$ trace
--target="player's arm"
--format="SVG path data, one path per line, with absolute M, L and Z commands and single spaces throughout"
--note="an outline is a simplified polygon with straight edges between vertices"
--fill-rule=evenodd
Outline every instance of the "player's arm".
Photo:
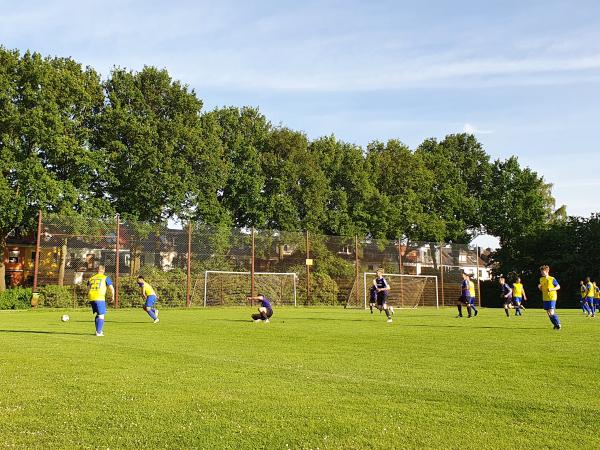
M 246 298 L 248 301 L 253 300 L 257 300 L 262 301 L 264 298 L 264 296 L 260 295 L 256 296 L 247 296 Z
M 557 282 L 555 278 L 553 282 L 553 287 L 548 289 L 549 293 L 551 291 L 556 291 L 560 290 L 560 286 L 558 282 Z
M 523 301 L 527 301 L 527 297 L 526 295 L 525 290 L 526 289 L 522 288 L 522 293 Z

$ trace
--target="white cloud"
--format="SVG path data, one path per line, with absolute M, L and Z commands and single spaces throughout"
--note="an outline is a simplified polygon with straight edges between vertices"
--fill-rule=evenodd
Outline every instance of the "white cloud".
M 466 133 L 474 135 L 488 134 L 492 134 L 494 132 L 491 130 L 479 129 L 473 125 L 469 123 L 465 123 L 463 127 L 463 132 Z

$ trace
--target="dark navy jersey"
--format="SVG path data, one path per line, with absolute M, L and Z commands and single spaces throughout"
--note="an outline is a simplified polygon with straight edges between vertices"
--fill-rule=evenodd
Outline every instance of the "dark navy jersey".
M 272 309 L 272 307 L 270 301 L 264 296 L 262 296 L 262 300 L 260 300 L 261 307 L 267 308 L 268 309 Z
M 377 288 L 380 289 L 389 288 L 389 285 L 387 281 L 384 277 L 380 277 L 382 278 L 376 278 L 375 280 Z
M 501 286 L 502 292 L 502 296 L 508 298 L 512 297 L 512 291 L 509 285 L 507 284 L 505 284 Z
M 469 281 L 467 280 L 463 280 L 461 283 L 461 292 L 464 297 L 470 297 L 470 288 Z
M 370 299 L 373 304 L 376 301 L 377 297 L 377 289 L 375 286 L 371 286 L 370 291 Z

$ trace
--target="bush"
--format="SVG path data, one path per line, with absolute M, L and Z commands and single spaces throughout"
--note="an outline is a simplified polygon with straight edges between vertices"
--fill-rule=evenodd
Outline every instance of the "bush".
M 0 310 L 13 309 L 26 309 L 31 307 L 32 288 L 20 288 L 18 287 L 5 290 L 4 292 L 0 293 Z
M 186 305 L 187 274 L 185 270 L 175 269 L 167 272 L 154 268 L 143 268 L 141 274 L 145 279 L 155 290 L 158 296 L 158 306 L 180 307 Z M 138 286 L 136 277 L 129 277 L 121 277 L 119 287 L 119 306 L 124 308 L 131 307 L 141 307 L 144 303 Z
M 71 308 L 76 303 L 75 292 L 74 288 L 71 286 L 45 285 L 47 286 L 40 287 L 39 291 L 40 295 L 40 306 L 55 308 Z

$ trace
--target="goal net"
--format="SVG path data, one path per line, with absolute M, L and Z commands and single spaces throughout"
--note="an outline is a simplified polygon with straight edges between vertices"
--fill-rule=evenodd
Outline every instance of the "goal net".
M 415 308 L 425 306 L 434 306 L 439 309 L 438 280 L 437 276 L 428 275 L 385 274 L 385 278 L 390 286 L 387 302 L 394 307 L 403 308 Z M 369 290 L 377 273 L 364 272 L 363 277 L 364 307 L 367 308 L 369 303 Z
M 251 272 L 215 271 L 205 271 L 204 286 L 204 306 L 248 306 L 247 298 L 251 291 Z M 279 306 L 283 305 L 296 306 L 296 287 L 297 277 L 296 273 L 277 273 L 255 272 L 255 295 L 261 294 L 268 298 L 272 304 Z

